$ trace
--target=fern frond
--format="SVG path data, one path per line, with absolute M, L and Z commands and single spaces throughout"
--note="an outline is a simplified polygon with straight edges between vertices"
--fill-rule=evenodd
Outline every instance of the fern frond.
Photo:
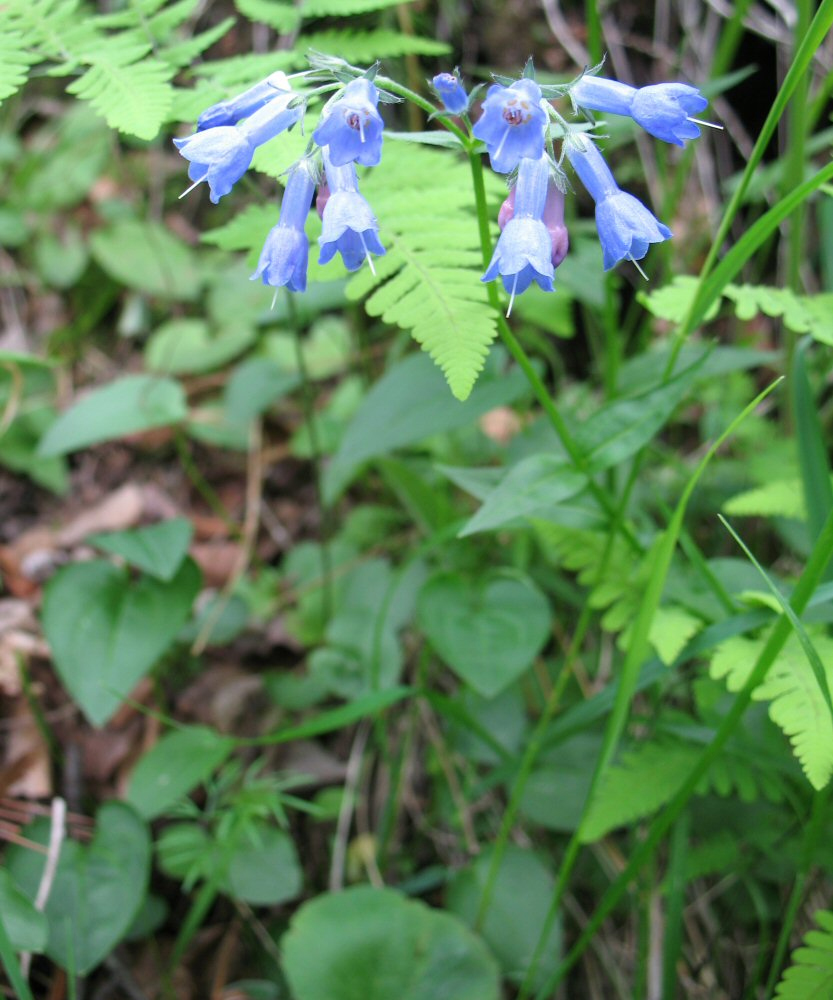
M 621 762 L 607 771 L 589 808 L 585 836 L 587 842 L 598 840 L 612 830 L 649 816 L 666 804 L 680 788 L 703 752 L 703 744 L 665 737 L 644 743 L 624 755 Z M 743 802 L 753 802 L 762 797 L 775 804 L 783 800 L 783 793 L 776 779 L 768 774 L 765 766 L 759 766 L 743 752 L 741 747 L 730 745 L 704 776 L 696 789 L 698 796 L 713 792 L 723 797 L 736 793 Z
M 234 25 L 236 20 L 232 17 L 228 17 L 213 27 L 184 40 L 161 48 L 158 54 L 166 63 L 176 68 L 183 68 L 188 66 L 207 49 L 227 34 Z
M 833 994 L 833 913 L 826 911 L 818 911 L 814 918 L 820 929 L 809 931 L 805 936 L 803 946 L 795 950 L 792 955 L 792 964 L 785 972 L 777 987 L 775 996 L 780 1000 L 828 1000 Z
M 733 516 L 750 516 L 767 517 L 776 516 L 806 520 L 806 506 L 804 502 L 802 485 L 799 477 L 798 478 L 773 479 L 761 486 L 750 489 L 734 496 L 724 503 L 723 510 L 726 514 Z
M 96 58 L 92 66 L 68 87 L 68 91 L 89 102 L 97 112 L 103 116 L 111 127 L 146 140 L 153 139 L 166 119 L 173 99 L 173 89 L 170 84 L 173 68 L 157 61 L 143 61 L 125 65 L 110 60 L 107 48 L 100 58 Z
M 241 91 L 259 81 L 264 79 L 277 70 L 287 70 L 295 68 L 303 59 L 298 53 L 291 51 L 277 51 L 270 53 L 253 53 L 216 60 L 201 65 L 194 68 L 195 75 L 208 79 L 216 86 L 231 94 L 237 91 Z
M 28 68 L 36 59 L 24 45 L 22 32 L 16 31 L 3 31 L 0 24 L 0 101 L 12 95 L 25 83 L 28 76 Z
M 304 0 L 301 4 L 301 14 L 305 18 L 336 16 L 348 16 L 369 13 L 401 5 L 402 0 Z M 413 0 L 404 0 L 405 3 L 409 3 Z
M 362 189 L 380 222 L 380 236 L 389 253 L 375 262 L 376 275 L 365 268 L 350 281 L 347 296 L 355 301 L 370 293 L 365 305 L 368 313 L 408 330 L 442 369 L 454 395 L 464 400 L 469 394 L 496 333 L 496 323 L 480 278 L 482 263 L 476 221 L 470 209 L 469 178 L 465 164 L 432 150 L 388 143 L 385 148 L 381 166 L 362 178 Z
M 797 637 L 793 633 L 787 641 L 764 681 L 753 693 L 754 700 L 770 702 L 769 715 L 788 737 L 807 778 L 816 790 L 824 788 L 833 773 L 833 722 L 811 666 Z M 724 679 L 729 690 L 735 692 L 743 686 L 765 643 L 765 638 L 751 639 L 740 636 L 725 641 L 715 650 L 710 667 L 711 677 Z M 820 659 L 826 670 L 829 684 L 833 684 L 833 639 L 816 633 L 812 639 Z
M 300 22 L 303 12 L 291 2 L 284 0 L 235 0 L 234 4 L 239 13 L 252 21 L 265 24 L 281 34 L 288 33 L 294 30 Z
M 359 64 L 370 64 L 377 59 L 398 57 L 409 55 L 439 56 L 448 54 L 451 50 L 449 45 L 438 40 L 415 36 L 391 30 L 380 29 L 371 31 L 332 31 L 304 35 L 302 48 L 303 52 L 310 50 L 318 52 L 334 52 L 349 62 Z

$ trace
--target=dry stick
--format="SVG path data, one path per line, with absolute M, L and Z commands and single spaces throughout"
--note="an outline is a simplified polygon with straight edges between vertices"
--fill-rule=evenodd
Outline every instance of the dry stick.
M 54 881 L 65 832 L 66 802 L 61 797 L 55 797 L 52 802 L 50 835 L 45 865 L 34 904 L 37 911 L 43 912 L 45 907 Z M 28 979 L 32 956 L 30 952 L 21 953 L 20 965 L 23 976 Z
M 349 833 L 355 805 L 356 791 L 360 775 L 363 757 L 370 729 L 370 721 L 364 720 L 358 727 L 348 760 L 343 795 L 338 817 L 329 880 L 329 891 L 336 892 L 342 890 L 344 879 L 344 871 Z

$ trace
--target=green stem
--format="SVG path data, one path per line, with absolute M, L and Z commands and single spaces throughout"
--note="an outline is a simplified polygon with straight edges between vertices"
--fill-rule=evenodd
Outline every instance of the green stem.
M 588 946 L 604 920 L 617 904 L 633 879 L 653 853 L 668 830 L 685 808 L 703 777 L 720 754 L 739 724 L 756 688 L 764 681 L 769 670 L 791 634 L 792 626 L 787 615 L 780 615 L 747 680 L 718 729 L 711 743 L 706 747 L 680 789 L 652 824 L 646 839 L 638 846 L 624 870 L 605 894 L 573 948 L 537 994 L 537 1000 L 546 1000 Z M 796 614 L 800 617 L 823 577 L 824 572 L 833 555 L 833 512 L 831 510 L 805 569 L 794 590 L 790 603 Z
M 565 422 L 529 357 L 509 326 L 503 313 L 497 287 L 492 281 L 486 285 L 490 305 L 495 312 L 499 334 L 510 353 L 525 375 L 528 382 L 575 468 L 586 475 L 590 492 L 604 512 L 613 520 L 616 516 L 616 505 L 609 495 L 591 478 L 585 457 L 580 451 Z M 478 225 L 484 266 L 488 266 L 491 253 L 491 236 L 481 156 L 469 145 L 468 151 L 475 197 Z M 624 521 L 621 525 L 622 534 L 637 552 L 643 552 L 642 547 L 628 525 Z

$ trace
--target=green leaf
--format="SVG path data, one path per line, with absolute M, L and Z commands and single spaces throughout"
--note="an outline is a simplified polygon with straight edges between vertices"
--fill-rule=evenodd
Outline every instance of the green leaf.
M 480 277 L 482 262 L 477 227 L 471 215 L 470 177 L 464 162 L 420 146 L 391 144 L 385 155 L 383 168 L 364 179 L 363 188 L 380 221 L 380 235 L 389 253 L 375 262 L 375 276 L 368 268 L 351 279 L 347 293 L 352 300 L 366 299 L 366 312 L 410 331 L 443 371 L 455 396 L 462 401 L 468 397 L 496 334 L 496 321 Z M 430 206 L 441 206 L 442 234 L 440 238 L 436 215 Z
M 298 25 L 303 15 L 302 10 L 296 5 L 286 0 L 234 0 L 234 6 L 240 13 L 251 21 L 258 22 L 265 24 L 281 34 L 287 34 L 293 31 Z
M 198 374 L 208 372 L 224 366 L 253 344 L 256 338 L 255 330 L 244 325 L 230 325 L 219 331 L 211 331 L 205 320 L 194 318 L 171 319 L 157 329 L 148 340 L 144 351 L 145 365 L 149 370 L 163 374 Z
M 792 955 L 792 964 L 784 973 L 777 987 L 775 996 L 780 1000 L 827 1000 L 833 993 L 833 913 L 826 911 L 817 911 L 814 918 L 820 929 L 810 931 L 805 935 L 803 946 L 795 950 Z
M 800 480 L 796 478 L 784 479 L 775 478 L 763 485 L 737 494 L 723 504 L 723 511 L 730 516 L 782 517 L 802 520 L 806 519 L 806 510 Z
M 325 473 L 324 491 L 327 501 L 333 501 L 364 462 L 418 442 L 432 435 L 472 424 L 484 413 L 497 406 L 509 404 L 523 394 L 527 384 L 522 373 L 516 368 L 505 374 L 495 369 L 484 373 L 468 400 L 462 404 L 450 396 L 441 377 L 425 355 L 413 354 L 394 364 L 370 390 L 344 434 L 339 449 Z
M 99 266 L 110 276 L 127 287 L 161 298 L 190 301 L 196 298 L 200 290 L 201 278 L 191 250 L 160 223 L 130 219 L 123 219 L 106 228 L 95 231 L 90 240 L 92 253 Z
M 222 884 L 224 891 L 233 898 L 253 905 L 272 906 L 297 898 L 303 888 L 303 877 L 293 841 L 287 833 L 266 822 L 251 823 L 240 838 L 229 860 L 228 870 Z
M 67 87 L 68 92 L 86 101 L 104 118 L 111 127 L 144 140 L 154 139 L 167 118 L 173 100 L 173 91 L 170 81 L 175 69 L 158 60 L 150 59 L 125 65 L 117 59 L 112 59 L 110 46 L 105 46 L 93 57 L 89 57 L 90 68 Z
M 499 962 L 505 977 L 516 983 L 522 981 L 528 969 L 547 915 L 555 884 L 551 871 L 534 852 L 510 845 L 502 857 L 486 917 L 481 926 L 476 927 L 482 894 L 488 881 L 493 851 L 488 850 L 479 856 L 471 866 L 457 873 L 449 884 L 445 907 L 474 930 L 478 930 Z M 555 922 L 548 935 L 542 959 L 538 964 L 532 985 L 537 989 L 558 964 L 562 949 L 562 935 L 560 922 Z
M 89 536 L 87 541 L 101 550 L 121 556 L 131 565 L 162 581 L 170 581 L 178 570 L 187 554 L 193 534 L 193 525 L 185 518 L 174 518 L 153 525 L 127 531 L 100 533 Z
M 146 375 L 129 375 L 94 390 L 75 403 L 57 419 L 41 440 L 38 451 L 43 456 L 62 455 L 91 445 L 183 421 L 187 416 L 185 396 L 182 386 L 173 380 Z
M 492 530 L 518 518 L 536 515 L 545 516 L 550 509 L 562 501 L 579 493 L 586 486 L 587 478 L 559 457 L 544 453 L 539 453 L 522 460 L 510 469 L 497 486 L 487 497 L 480 508 L 458 533 L 459 538 L 482 531 Z
M 36 61 L 36 57 L 28 51 L 22 32 L 6 29 L 4 25 L 0 32 L 0 102 L 13 94 L 26 82 L 30 65 Z
M 301 379 L 297 373 L 284 370 L 275 362 L 268 358 L 257 357 L 249 359 L 236 367 L 227 382 L 224 397 L 224 405 L 230 419 L 234 422 L 244 424 L 265 412 L 276 402 L 295 389 Z
M 788 737 L 807 777 L 815 789 L 822 789 L 828 782 L 833 772 L 833 723 L 812 668 L 797 636 L 793 632 L 771 667 L 764 682 L 755 689 L 752 699 L 770 702 L 769 715 Z M 712 677 L 725 680 L 728 689 L 734 693 L 742 688 L 765 644 L 765 640 L 736 636 L 721 644 L 712 657 L 710 671 Z M 827 674 L 828 688 L 833 684 L 833 639 L 824 635 L 813 635 L 813 643 Z
M 97 814 L 95 833 L 89 848 L 73 840 L 64 841 L 45 911 L 50 926 L 46 954 L 64 968 L 84 976 L 108 956 L 127 933 L 144 899 L 150 870 L 151 843 L 147 827 L 126 804 L 111 802 L 102 806 Z M 31 899 L 36 896 L 46 859 L 45 855 L 14 844 L 8 851 L 8 868 L 13 878 Z M 49 821 L 39 820 L 23 832 L 27 839 L 45 845 L 49 838 Z
M 379 59 L 397 58 L 408 55 L 439 56 L 448 55 L 451 51 L 451 47 L 448 43 L 432 38 L 385 29 L 380 29 L 365 31 L 342 30 L 306 34 L 304 41 L 306 46 L 310 49 L 321 52 L 338 52 L 341 57 L 354 64 L 367 64 Z
M 134 582 L 127 573 L 108 562 L 94 561 L 70 565 L 58 571 L 46 587 L 42 615 L 43 629 L 51 646 L 56 670 L 75 701 L 94 726 L 104 725 L 134 688 L 172 644 L 188 616 L 201 583 L 200 573 L 190 558 L 184 562 L 170 583 L 144 577 Z
M 833 487 L 831 483 L 831 473 L 827 450 L 826 436 L 819 417 L 818 406 L 809 381 L 806 363 L 807 341 L 798 345 L 794 353 L 791 383 L 791 400 L 796 430 L 796 441 L 804 498 L 807 510 L 808 524 L 811 540 L 817 538 L 833 505 Z
M 45 915 L 36 909 L 31 900 L 14 882 L 8 870 L 0 867 L 0 912 L 5 929 L 15 950 L 40 953 L 45 950 L 48 937 L 48 924 Z
M 304 18 L 337 16 L 342 17 L 379 11 L 400 5 L 401 0 L 301 0 L 301 11 Z M 412 0 L 405 0 L 405 4 L 412 2 Z
M 474 582 L 456 573 L 436 573 L 424 586 L 418 600 L 418 617 L 420 625 L 436 650 L 460 678 L 485 697 L 493 697 L 516 680 L 529 668 L 548 640 L 551 626 L 551 612 L 546 598 L 530 580 L 521 574 L 490 572 Z
M 597 472 L 619 464 L 645 446 L 665 424 L 688 392 L 694 380 L 693 366 L 666 384 L 663 384 L 635 398 L 614 401 L 595 413 L 577 428 L 575 438 L 577 446 L 584 453 L 589 471 Z
M 226 759 L 234 748 L 235 741 L 205 726 L 190 726 L 164 734 L 148 753 L 144 754 L 130 777 L 126 799 L 144 819 L 151 820 L 163 815 L 196 786 L 205 782 Z
M 282 943 L 284 970 L 295 1000 L 495 1000 L 499 998 L 499 982 L 496 964 L 481 942 L 455 917 L 404 897 L 390 889 L 376 889 L 362 886 L 319 896 L 303 905 L 294 917 Z

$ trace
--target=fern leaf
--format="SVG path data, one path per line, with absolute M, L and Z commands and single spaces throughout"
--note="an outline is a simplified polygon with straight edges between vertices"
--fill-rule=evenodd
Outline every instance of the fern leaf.
M 833 913 L 826 911 L 818 911 L 814 918 L 820 929 L 809 931 L 805 937 L 803 946 L 792 953 L 792 964 L 785 972 L 777 987 L 775 996 L 780 1000 L 828 1000 L 833 994 Z
M 334 31 L 303 35 L 303 51 L 313 50 L 317 52 L 336 52 L 349 62 L 360 64 L 368 64 L 378 59 L 400 57 L 406 55 L 440 56 L 448 54 L 451 50 L 447 44 L 434 39 L 415 36 L 395 31 L 381 29 L 367 32 L 353 31 Z
M 236 20 L 229 16 L 213 27 L 180 42 L 167 46 L 159 51 L 159 56 L 167 63 L 176 68 L 182 68 L 188 66 L 209 47 L 225 36 L 234 25 Z
M 111 127 L 146 140 L 153 139 L 166 119 L 173 97 L 173 90 L 169 82 L 173 72 L 172 68 L 153 60 L 123 65 L 110 61 L 106 52 L 86 73 L 68 87 L 68 91 L 89 102 L 97 112 L 103 116 Z
M 294 30 L 300 22 L 303 12 L 291 3 L 280 0 L 235 0 L 235 7 L 240 14 L 252 21 L 265 24 L 281 34 L 288 33 Z
M 799 478 L 773 479 L 762 486 L 747 490 L 734 496 L 723 505 L 724 513 L 733 516 L 748 516 L 769 517 L 776 516 L 806 520 L 806 506 L 804 502 L 802 486 Z
M 346 16 L 369 13 L 401 5 L 402 0 L 303 0 L 301 7 L 302 17 L 307 18 L 337 16 Z M 404 0 L 406 4 L 413 0 Z
M 665 737 L 644 743 L 624 755 L 621 762 L 607 771 L 589 807 L 584 836 L 586 843 L 598 840 L 612 830 L 649 816 L 666 804 L 677 792 L 695 765 L 703 750 L 703 744 Z M 736 793 L 743 802 L 757 801 L 762 796 L 775 804 L 783 800 L 780 785 L 753 759 L 748 759 L 743 747 L 730 745 L 709 769 L 697 788 L 697 794 L 704 795 L 713 792 L 723 797 Z
M 28 76 L 28 68 L 35 60 L 23 44 L 23 35 L 17 31 L 4 31 L 0 27 L 0 101 L 12 95 L 25 83 Z
M 797 637 L 792 634 L 764 680 L 752 695 L 755 700 L 770 702 L 769 715 L 788 737 L 807 778 L 816 790 L 824 788 L 833 773 L 833 723 L 811 666 Z M 766 639 L 749 639 L 738 635 L 724 642 L 716 650 L 711 661 L 710 672 L 712 677 L 725 680 L 729 691 L 737 691 L 744 685 Z M 816 633 L 812 638 L 828 677 L 828 683 L 833 685 L 833 639 Z
M 210 80 L 215 85 L 231 94 L 242 90 L 267 77 L 275 71 L 292 69 L 304 61 L 298 54 L 292 51 L 277 51 L 269 53 L 252 53 L 209 62 L 194 68 L 195 74 Z
M 469 206 L 470 179 L 464 165 L 432 150 L 387 144 L 380 168 L 366 175 L 361 185 L 379 220 L 382 240 L 389 254 L 375 263 L 375 276 L 366 268 L 350 281 L 347 296 L 355 301 L 371 293 L 365 304 L 368 313 L 408 330 L 442 369 L 454 395 L 464 400 L 469 394 L 496 332 L 496 323 L 480 278 L 482 264 L 476 223 Z M 435 219 L 443 218 L 441 238 Z

